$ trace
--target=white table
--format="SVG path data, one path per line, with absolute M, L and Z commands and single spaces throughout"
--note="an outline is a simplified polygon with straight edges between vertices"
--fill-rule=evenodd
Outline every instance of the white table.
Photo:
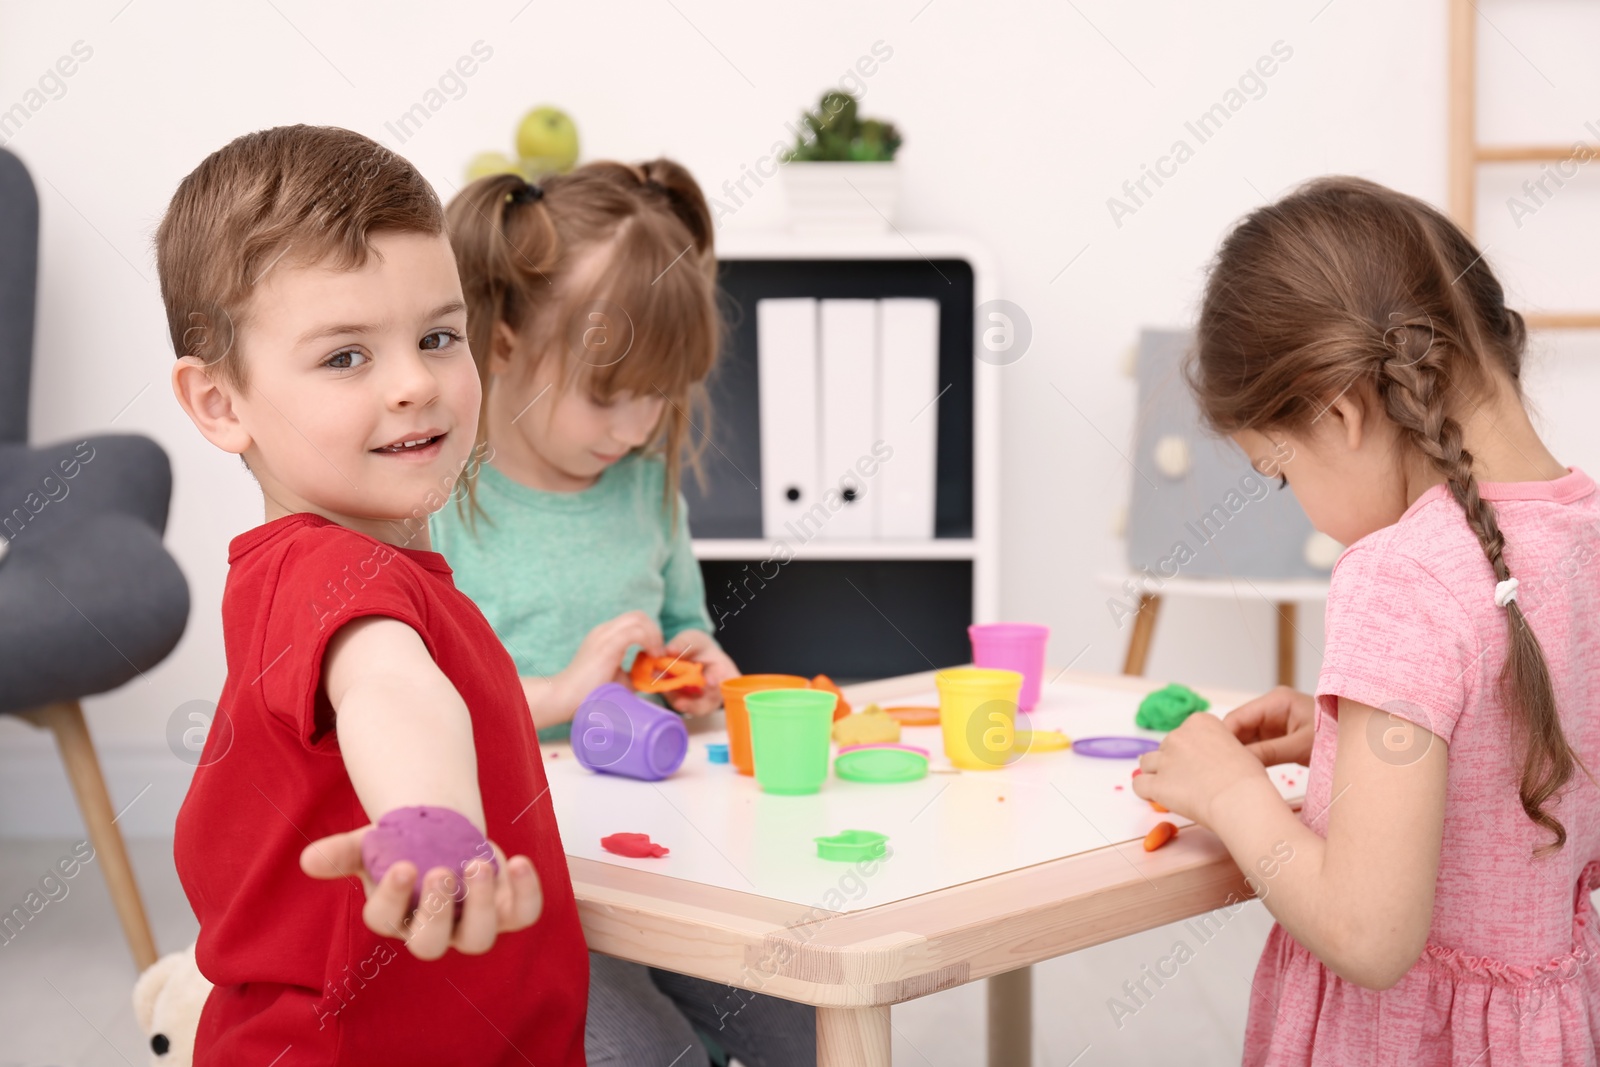
M 819 1065 L 890 1063 L 889 1005 L 982 978 L 998 978 L 990 996 L 990 1064 L 1026 1064 L 1030 1040 L 1028 967 L 1035 962 L 1210 910 L 1250 892 L 1216 837 L 1196 826 L 1156 853 L 1143 852 L 1143 836 L 1162 818 L 1191 826 L 1177 815 L 1158 815 L 1128 787 L 1134 761 L 1093 759 L 1069 752 L 1032 753 L 1003 770 L 938 773 L 900 786 L 851 783 L 831 776 L 820 794 L 804 797 L 769 796 L 730 766 L 708 763 L 705 743 L 726 740 L 719 723 L 697 723 L 686 765 L 666 782 L 650 783 L 585 772 L 564 745 L 547 747 L 546 768 L 589 946 L 596 951 L 818 1006 Z M 1133 714 L 1150 682 L 1070 672 L 1046 688 L 1031 725 L 1080 737 L 1102 734 L 1161 736 L 1133 728 Z M 892 855 L 864 875 L 848 864 L 818 860 L 812 838 L 848 829 L 887 833 Z M 931 672 L 848 688 L 853 705 L 935 703 Z M 603 851 L 599 838 L 618 831 L 643 832 L 672 852 L 658 859 L 628 859 Z M 1272 770 L 1281 793 L 1293 803 L 1304 794 L 1304 769 L 1289 765 Z M 944 765 L 938 727 L 907 727 L 902 742 L 929 748 Z M 1202 689 L 1220 712 L 1253 695 Z

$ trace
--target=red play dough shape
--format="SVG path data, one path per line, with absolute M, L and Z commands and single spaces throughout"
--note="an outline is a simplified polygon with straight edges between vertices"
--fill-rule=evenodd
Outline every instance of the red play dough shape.
M 631 858 L 653 858 L 668 855 L 670 850 L 666 847 L 652 842 L 647 834 L 622 832 L 601 838 L 601 846 L 609 852 Z

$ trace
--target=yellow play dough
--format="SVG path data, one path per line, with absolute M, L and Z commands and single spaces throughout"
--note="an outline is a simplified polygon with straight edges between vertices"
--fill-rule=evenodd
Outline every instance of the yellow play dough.
M 901 735 L 900 722 L 886 714 L 878 704 L 869 704 L 859 712 L 845 717 L 835 722 L 832 728 L 832 739 L 842 746 L 899 742 Z
M 1070 746 L 1072 740 L 1059 731 L 1047 730 L 1032 731 L 1026 730 L 1016 730 L 1014 750 L 1020 752 L 1047 752 L 1064 750 Z

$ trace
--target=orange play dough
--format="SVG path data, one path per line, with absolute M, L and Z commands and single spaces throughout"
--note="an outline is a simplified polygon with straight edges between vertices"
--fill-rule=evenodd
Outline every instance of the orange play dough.
M 630 672 L 630 681 L 636 691 L 644 693 L 661 693 L 689 688 L 705 689 L 703 664 L 679 658 L 662 656 L 654 657 L 641 653 L 635 659 Z
M 884 709 L 888 715 L 906 726 L 932 726 L 940 724 L 940 716 L 938 707 L 928 706 L 897 706 Z
M 834 693 L 838 699 L 833 715 L 834 722 L 852 714 L 851 705 L 847 702 L 840 688 L 826 675 L 819 674 L 810 681 L 810 688 Z

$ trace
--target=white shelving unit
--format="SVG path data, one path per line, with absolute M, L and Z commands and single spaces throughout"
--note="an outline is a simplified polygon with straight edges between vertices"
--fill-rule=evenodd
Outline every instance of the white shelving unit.
M 925 541 L 833 541 L 815 540 L 793 549 L 793 559 L 806 560 L 977 560 L 979 551 L 978 542 L 972 539 L 939 538 Z M 773 554 L 773 542 L 754 539 L 695 539 L 692 544 L 696 557 L 702 560 L 732 560 L 763 559 Z
M 796 560 L 972 560 L 973 623 L 999 620 L 999 368 L 976 357 L 976 330 L 974 338 L 973 536 L 969 538 L 939 538 L 923 541 L 885 540 L 839 541 L 813 540 L 792 550 Z M 972 268 L 974 307 L 1000 296 L 992 256 L 983 246 L 958 235 L 913 231 L 811 234 L 779 230 L 719 232 L 716 252 L 722 260 L 963 260 Z M 698 539 L 693 542 L 696 557 L 703 560 L 762 560 L 774 555 L 775 541 L 749 539 Z

